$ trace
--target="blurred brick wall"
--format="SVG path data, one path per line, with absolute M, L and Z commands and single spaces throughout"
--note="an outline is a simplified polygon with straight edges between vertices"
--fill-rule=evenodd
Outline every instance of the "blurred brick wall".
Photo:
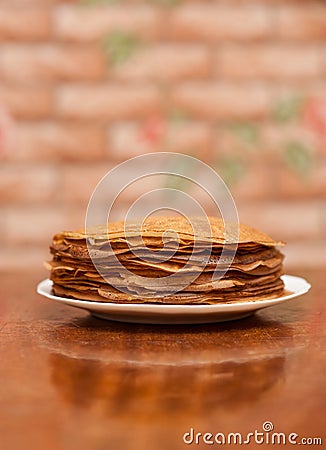
M 0 0 L 0 157 L 1 161 L 0 194 L 1 207 L 0 228 L 1 232 L 0 267 L 37 266 L 47 254 L 47 245 L 54 231 L 82 226 L 89 196 L 102 175 L 117 163 L 144 152 L 160 150 L 182 152 L 197 156 L 212 165 L 227 181 L 235 198 L 242 221 L 255 225 L 288 242 L 288 267 L 321 265 L 326 263 L 325 241 L 326 140 L 326 1 L 282 0 L 222 0 L 218 1 L 158 0 L 91 0 L 85 1 L 33 0 Z

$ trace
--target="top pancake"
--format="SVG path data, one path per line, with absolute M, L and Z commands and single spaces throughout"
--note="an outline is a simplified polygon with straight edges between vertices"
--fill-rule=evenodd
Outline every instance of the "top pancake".
M 244 245 L 252 243 L 269 246 L 285 245 L 283 242 L 274 240 L 266 234 L 252 227 L 243 224 L 239 224 L 239 233 L 233 232 L 234 226 L 226 228 L 222 219 L 215 217 L 208 217 L 211 230 L 207 230 L 206 221 L 200 218 L 194 218 L 195 228 L 198 223 L 203 223 L 204 227 L 199 227 L 200 231 L 195 234 L 191 224 L 187 219 L 180 216 L 174 217 L 150 217 L 146 219 L 142 225 L 141 232 L 145 245 L 149 244 L 161 246 L 162 240 L 162 236 L 164 232 L 164 241 L 176 241 L 176 232 L 177 234 L 177 241 L 182 244 L 197 241 L 201 241 L 219 245 L 228 244 L 236 244 Z M 122 222 L 109 223 L 107 226 L 101 226 L 91 229 L 87 234 L 85 230 L 79 230 L 75 232 L 68 231 L 57 234 L 54 238 L 54 242 L 59 242 L 65 240 L 84 240 L 91 237 L 94 243 L 107 241 L 109 239 L 112 244 L 121 242 L 125 242 L 128 238 L 139 237 L 139 224 L 130 222 L 126 224 Z M 227 239 L 224 238 L 227 231 Z

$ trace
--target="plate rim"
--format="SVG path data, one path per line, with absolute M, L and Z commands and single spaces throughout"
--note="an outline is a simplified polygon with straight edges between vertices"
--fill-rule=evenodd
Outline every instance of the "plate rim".
M 48 277 L 37 284 L 37 293 L 46 298 L 65 304 L 85 309 L 91 311 L 98 308 L 104 313 L 117 312 L 129 312 L 160 313 L 164 314 L 173 313 L 191 314 L 225 312 L 234 312 L 258 310 L 281 303 L 305 294 L 310 290 L 311 284 L 305 278 L 293 275 L 286 274 L 281 277 L 286 285 L 291 282 L 297 282 L 301 283 L 300 289 L 288 295 L 271 299 L 252 301 L 242 301 L 229 303 L 225 303 L 193 305 L 186 305 L 137 303 L 124 303 L 100 302 L 61 297 L 49 292 L 52 282 Z

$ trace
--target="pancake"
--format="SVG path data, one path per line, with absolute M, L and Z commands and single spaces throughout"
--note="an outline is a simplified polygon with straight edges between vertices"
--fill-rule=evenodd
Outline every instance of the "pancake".
M 199 232 L 195 233 L 190 223 L 183 217 L 153 217 L 146 220 L 141 227 L 136 223 L 127 223 L 119 222 L 94 228 L 90 230 L 64 231 L 55 235 L 50 247 L 52 260 L 46 263 L 53 285 L 53 292 L 57 295 L 84 300 L 121 303 L 208 304 L 239 301 L 257 301 L 282 295 L 285 288 L 280 277 L 283 273 L 283 255 L 277 247 L 285 244 L 251 227 L 241 224 L 237 234 L 232 226 L 225 228 L 222 219 L 209 217 L 210 233 L 206 227 L 195 227 Z M 227 230 L 233 231 L 225 236 Z M 198 225 L 198 218 L 193 220 Z

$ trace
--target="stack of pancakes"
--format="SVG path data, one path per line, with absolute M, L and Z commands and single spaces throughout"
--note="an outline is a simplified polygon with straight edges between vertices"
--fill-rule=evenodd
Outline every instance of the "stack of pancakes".
M 54 293 L 60 296 L 91 301 L 122 303 L 208 304 L 239 301 L 252 301 L 275 298 L 283 294 L 284 286 L 281 276 L 283 272 L 283 255 L 276 247 L 284 244 L 273 240 L 265 234 L 245 225 L 241 225 L 235 239 L 226 238 L 224 223 L 218 218 L 209 218 L 210 233 L 204 232 L 199 236 L 195 234 L 192 226 L 187 219 L 176 217 L 153 217 L 146 220 L 140 229 L 141 233 L 134 231 L 132 227 L 128 227 L 126 232 L 124 222 L 111 223 L 106 227 L 100 227 L 91 231 L 62 232 L 54 236 L 50 250 L 54 258 L 45 265 L 50 269 Z M 173 230 L 170 234 L 166 230 Z

